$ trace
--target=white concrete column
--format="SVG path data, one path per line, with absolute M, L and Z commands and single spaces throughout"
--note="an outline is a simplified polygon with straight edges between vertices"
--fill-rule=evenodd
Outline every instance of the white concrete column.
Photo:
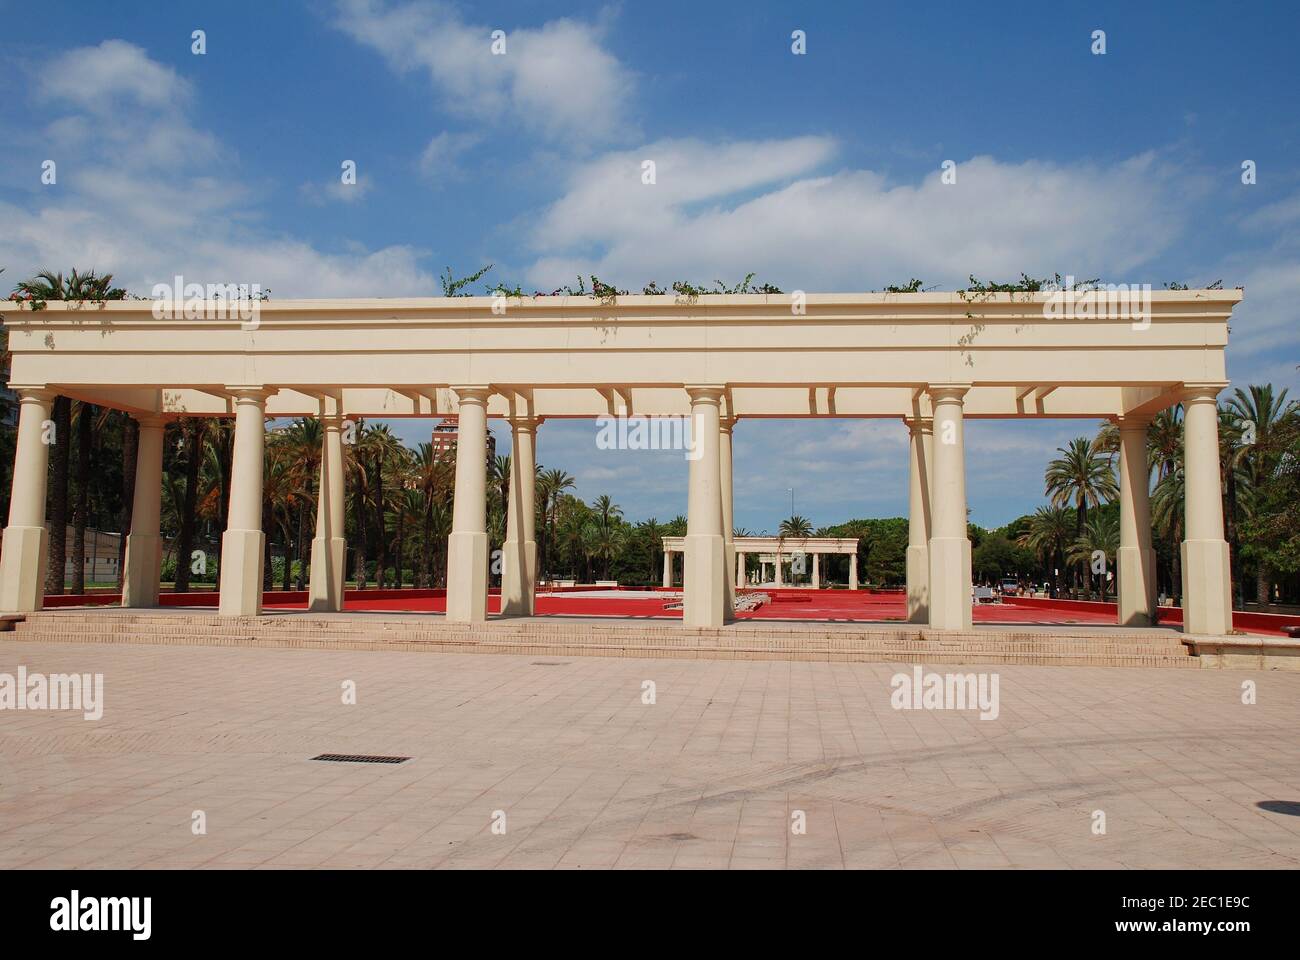
M 849 589 L 857 591 L 859 588 L 858 565 L 858 558 L 855 551 L 850 557 Z
M 1149 626 L 1155 623 L 1156 601 L 1156 555 L 1153 549 L 1149 502 L 1148 419 L 1117 418 L 1120 440 L 1120 543 L 1117 554 L 1118 624 L 1128 626 Z
M 735 563 L 733 504 L 733 432 L 735 417 L 719 417 L 719 461 L 722 527 L 724 542 L 724 573 L 731 570 Z M 725 584 L 725 619 L 734 618 L 735 600 L 735 585 L 728 576 L 724 576 Z
M 967 535 L 967 503 L 966 498 L 963 429 L 963 403 L 970 386 L 962 383 L 930 386 L 929 391 L 933 406 L 933 471 L 931 509 L 929 625 L 937 629 L 966 630 L 972 627 L 971 570 L 971 545 Z
M 666 547 L 663 552 L 663 571 L 662 586 L 669 589 L 672 585 L 672 554 Z
M 688 526 L 684 547 L 684 591 L 683 622 L 687 627 L 712 628 L 721 626 L 727 620 L 727 572 L 720 486 L 720 399 L 724 389 L 720 386 L 688 386 L 692 415 L 691 425 L 696 457 L 689 462 Z
M 491 389 L 485 385 L 452 387 L 458 399 L 458 428 L 452 532 L 449 536 L 446 608 L 446 620 L 454 622 L 483 622 L 487 616 L 488 588 L 488 536 L 486 526 L 486 405 Z
M 1224 537 L 1218 431 L 1217 395 L 1222 384 L 1188 385 L 1184 401 L 1185 539 L 1181 546 L 1184 628 L 1187 634 L 1226 635 L 1232 627 L 1231 588 L 1228 546 Z
M 131 524 L 125 549 L 121 605 L 125 607 L 144 608 L 157 606 L 159 598 L 162 552 L 160 521 L 164 432 L 166 420 L 159 416 L 136 417 L 139 426 Z M 189 557 L 177 557 L 177 563 L 191 563 Z
M 514 616 L 532 616 L 535 610 L 536 573 L 535 497 L 535 438 L 540 419 L 529 417 L 511 418 L 512 450 L 509 483 L 506 540 L 503 546 L 501 613 Z
M 929 545 L 932 524 L 931 507 L 931 473 L 933 461 L 933 419 L 925 417 L 904 418 L 909 431 L 910 462 L 909 525 L 909 542 L 906 552 L 907 622 L 926 624 L 929 620 L 929 580 L 930 574 Z
M 783 583 L 782 554 L 778 551 L 774 557 L 774 575 L 773 582 L 775 587 L 782 587 Z
M 71 438 L 54 436 L 50 413 L 55 394 L 49 390 L 16 388 L 19 398 L 18 426 L 9 515 L 0 550 L 0 611 L 18 613 L 39 611 L 43 603 L 47 542 L 45 515 L 49 447 L 51 442 L 69 443 Z
M 322 447 L 318 481 L 318 504 L 315 535 L 312 542 L 309 593 L 309 610 L 314 612 L 343 610 L 346 575 L 345 503 L 345 471 L 342 444 L 343 417 L 341 413 L 329 414 L 321 413 L 320 418 L 322 429 Z
M 746 553 L 737 551 L 736 554 L 736 577 L 735 586 L 742 589 L 745 585 L 745 563 Z
M 820 554 L 814 552 L 812 555 L 812 566 L 811 585 L 813 590 L 820 589 Z
M 254 616 L 261 613 L 265 539 L 262 522 L 265 433 L 265 401 L 272 392 L 259 388 L 230 388 L 235 404 L 235 431 L 227 528 L 221 540 L 219 613 L 224 616 Z

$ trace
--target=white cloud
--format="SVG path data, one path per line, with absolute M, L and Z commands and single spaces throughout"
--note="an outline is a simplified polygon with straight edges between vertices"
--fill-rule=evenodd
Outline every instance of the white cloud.
M 68 102 L 98 115 L 109 114 L 123 101 L 156 109 L 178 107 L 191 96 L 189 84 L 172 69 L 149 58 L 144 50 L 123 40 L 109 39 L 96 46 L 72 50 L 50 61 L 38 78 L 39 92 L 47 99 Z
M 848 168 L 821 175 L 835 148 L 824 136 L 783 140 L 722 143 L 665 140 L 637 150 L 607 154 L 580 166 L 569 179 L 567 191 L 542 217 L 531 240 L 541 255 L 532 268 L 529 280 L 541 286 L 587 271 L 629 285 L 670 278 L 708 281 L 750 272 L 790 289 L 859 290 L 917 276 L 934 283 L 953 284 L 971 274 L 1008 278 L 1024 271 L 1140 281 L 1139 269 L 1169 247 L 1183 230 L 1190 197 L 1203 188 L 1199 177 L 1175 175 L 1151 152 L 1113 165 L 1060 165 L 1039 161 L 1008 163 L 980 156 L 959 164 L 957 185 L 941 184 L 938 169 L 917 183 L 892 184 L 875 171 Z M 642 184 L 641 159 L 656 160 L 657 183 Z
M 602 140 L 624 127 L 623 112 L 633 84 L 627 69 L 602 47 L 605 26 L 558 18 L 536 29 L 512 29 L 504 24 L 466 24 L 448 4 L 436 3 L 390 5 L 379 0 L 340 0 L 335 25 L 358 42 L 377 51 L 395 71 L 426 73 L 444 106 L 457 114 L 492 123 L 517 124 L 549 138 L 577 137 Z M 492 53 L 492 32 L 498 29 L 506 32 L 505 54 Z
M 189 116 L 189 84 L 134 45 L 115 40 L 69 51 L 56 59 L 38 86 L 37 97 L 43 108 L 68 111 L 50 122 L 41 141 L 30 147 L 43 157 L 52 153 L 58 164 L 58 183 L 38 189 L 29 204 L 0 203 L 0 261 L 9 279 L 28 275 L 40 269 L 91 269 L 115 274 L 115 281 L 135 293 L 147 294 L 156 282 L 169 281 L 178 272 L 193 282 L 257 283 L 277 296 L 413 296 L 436 291 L 435 278 L 419 265 L 423 251 L 401 244 L 373 251 L 358 247 L 327 253 L 297 238 L 259 228 L 258 191 L 231 175 L 231 164 L 212 138 L 194 127 Z M 363 180 L 354 188 L 358 197 L 367 190 Z M 100 115 L 111 106 L 111 124 Z
M 308 202 L 317 205 L 323 205 L 333 201 L 348 204 L 357 202 L 372 190 L 369 178 L 358 176 L 356 183 L 343 183 L 339 177 L 323 184 L 310 181 L 301 184 L 299 188 L 300 195 Z
M 461 178 L 465 172 L 459 165 L 462 157 L 482 141 L 483 137 L 479 134 L 444 131 L 431 138 L 422 153 L 419 164 L 421 172 L 435 181 Z
M 1296 193 L 1286 198 L 1267 205 L 1244 218 L 1241 223 L 1244 228 L 1254 230 L 1268 230 L 1300 223 L 1300 193 Z

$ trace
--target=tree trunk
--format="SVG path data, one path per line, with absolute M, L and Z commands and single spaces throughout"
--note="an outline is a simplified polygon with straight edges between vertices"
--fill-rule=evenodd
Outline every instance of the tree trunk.
M 264 536 L 264 552 L 262 586 L 264 591 L 274 590 L 274 577 L 271 533 L 273 529 L 274 519 L 269 501 L 264 492 L 261 525 Z
M 1235 472 L 1229 465 L 1225 471 L 1225 506 L 1226 538 L 1229 545 L 1231 594 L 1233 605 L 1240 605 L 1244 601 L 1245 589 L 1241 573 L 1241 563 L 1236 514 L 1237 510 L 1237 500 Z
M 424 564 L 427 574 L 426 587 L 433 588 L 436 584 L 436 551 L 433 541 L 432 506 L 432 499 L 426 505 L 424 525 Z
M 404 563 L 403 523 L 404 511 L 400 502 L 396 514 L 395 544 L 396 564 L 396 571 L 395 584 L 396 588 L 401 589 L 404 581 L 403 571 Z
M 383 589 L 387 582 L 387 551 L 384 502 L 384 492 L 382 475 L 383 467 L 383 456 L 376 456 L 375 463 L 376 497 L 377 527 L 379 536 L 377 548 L 377 570 L 376 583 L 378 589 Z
M 54 426 L 54 443 L 51 457 L 53 474 L 51 484 L 49 517 L 51 522 L 47 552 L 48 562 L 46 577 L 45 594 L 60 595 L 64 593 L 66 557 L 66 530 L 68 518 L 68 504 L 71 433 L 71 399 L 60 396 L 54 400 L 52 415 Z
M 1261 605 L 1268 605 L 1271 601 L 1271 579 L 1270 572 L 1265 562 L 1261 559 L 1257 562 L 1256 585 L 1256 602 Z
M 124 414 L 122 430 L 123 461 L 122 465 L 123 481 L 122 493 L 123 499 L 123 519 L 119 541 L 117 587 L 119 592 L 123 589 L 126 542 L 130 531 L 132 519 L 139 432 L 138 423 L 134 417 Z
M 354 552 L 354 577 L 357 589 L 365 589 L 367 581 L 366 560 L 366 533 L 364 501 L 363 493 L 359 488 L 354 501 L 355 533 L 356 545 Z
M 1174 536 L 1174 549 L 1169 551 L 1169 596 L 1173 598 L 1175 606 L 1183 606 L 1183 572 L 1182 553 L 1179 549 L 1179 538 Z
M 197 516 L 198 488 L 199 472 L 203 438 L 201 421 L 194 418 L 187 418 L 180 423 L 186 442 L 185 493 L 177 545 L 174 591 L 178 593 L 188 592 L 190 585 L 192 557 Z
M 93 441 L 93 420 L 95 408 L 84 402 L 79 405 L 78 422 L 78 442 L 75 478 L 75 498 L 73 516 L 73 554 L 71 594 L 84 596 L 86 579 L 85 575 L 86 549 L 85 537 L 88 519 L 90 478 L 91 448 Z
M 227 423 L 217 428 L 214 445 L 220 470 L 220 529 L 223 533 L 229 527 L 229 497 L 233 464 L 233 431 Z
M 296 579 L 296 586 L 299 591 L 305 589 L 306 583 L 305 579 L 307 566 L 304 553 L 305 539 L 306 515 L 309 503 L 305 498 L 299 505 L 298 511 L 297 540 L 296 553 L 298 560 L 298 575 Z
M 281 535 L 284 557 L 284 566 L 281 579 L 281 587 L 286 593 L 293 589 L 292 573 L 292 566 L 294 558 L 293 539 L 291 532 L 292 513 L 290 512 L 282 526 Z M 287 504 L 286 511 L 291 511 Z

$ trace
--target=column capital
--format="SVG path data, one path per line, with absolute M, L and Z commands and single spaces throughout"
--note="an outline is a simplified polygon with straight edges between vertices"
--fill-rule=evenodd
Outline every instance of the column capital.
M 1229 385 L 1224 380 L 1215 382 L 1183 382 L 1182 394 L 1183 403 L 1194 402 L 1217 401 L 1218 394 Z
M 725 385 L 711 384 L 685 384 L 684 388 L 687 392 L 692 402 L 704 402 L 718 404 L 726 389 Z
M 918 432 L 922 434 L 933 432 L 933 417 L 923 416 L 904 416 L 902 419 L 909 432 L 914 434 Z
M 720 432 L 731 434 L 739 418 L 736 416 L 720 416 L 719 421 Z
M 18 395 L 20 401 L 43 403 L 51 403 L 58 395 L 58 391 L 44 386 L 13 386 L 9 388 Z
M 266 400 L 278 392 L 278 388 L 248 385 L 224 385 L 224 392 L 228 394 L 238 403 L 248 403 L 252 402 L 264 404 Z
M 485 404 L 492 393 L 492 386 L 485 384 L 466 384 L 462 385 L 451 385 L 450 389 L 455 393 L 458 403 L 466 403 Z
M 132 415 L 141 429 L 150 428 L 164 428 L 170 422 L 177 418 L 173 415 L 158 413 L 142 413 Z
M 1149 415 L 1136 416 L 1132 415 L 1116 415 L 1108 418 L 1121 432 L 1132 431 L 1140 431 L 1145 432 L 1149 427 L 1153 418 Z
M 505 418 L 514 432 L 535 432 L 538 427 L 544 422 L 544 418 L 536 416 L 515 416 Z
M 934 403 L 945 402 L 961 402 L 971 388 L 971 383 L 943 383 L 928 385 L 926 391 Z

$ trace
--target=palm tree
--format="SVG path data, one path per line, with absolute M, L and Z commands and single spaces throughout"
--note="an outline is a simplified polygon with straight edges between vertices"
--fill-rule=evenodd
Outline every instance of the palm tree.
M 1062 455 L 1049 463 L 1045 476 L 1045 490 L 1054 506 L 1067 506 L 1073 501 L 1076 511 L 1075 538 L 1082 536 L 1087 520 L 1088 508 L 1113 500 L 1118 496 L 1118 487 L 1109 457 L 1105 456 L 1096 439 L 1080 437 L 1070 442 L 1067 447 L 1057 449 Z M 1083 565 L 1084 590 L 1089 591 L 1091 584 L 1091 572 L 1089 566 Z
M 264 493 L 283 533 L 285 565 L 282 575 L 282 585 L 285 590 L 292 589 L 292 571 L 294 560 L 298 562 L 297 587 L 302 590 L 305 585 L 305 541 L 308 512 L 314 504 L 323 433 L 319 420 L 315 418 L 300 418 L 272 432 L 268 438 L 268 463 L 272 457 L 283 461 L 282 474 L 276 477 L 277 487 Z
M 1113 570 L 1120 537 L 1118 514 L 1113 511 L 1108 512 L 1098 511 L 1090 516 L 1082 534 L 1074 539 L 1069 554 L 1069 560 L 1091 569 L 1092 560 L 1099 553 L 1104 557 L 1104 569 Z M 1099 577 L 1098 592 L 1100 598 L 1105 599 L 1107 583 L 1104 578 Z
M 1055 593 L 1060 594 L 1060 571 L 1065 567 L 1067 546 L 1075 539 L 1074 527 L 1076 518 L 1068 507 L 1040 506 L 1031 517 L 1027 529 L 1017 539 L 1018 545 L 1032 549 L 1047 569 L 1054 570 L 1053 579 Z
M 1183 538 L 1184 524 L 1184 471 L 1180 461 L 1156 483 L 1151 496 L 1151 513 L 1153 527 L 1159 536 L 1172 546 L 1170 570 L 1170 597 L 1181 598 L 1181 553 L 1179 546 Z
M 1286 400 L 1288 390 L 1284 388 L 1275 394 L 1272 384 L 1250 385 L 1246 391 L 1238 387 L 1225 405 L 1226 412 L 1248 436 L 1253 433 L 1253 443 L 1244 443 L 1237 458 L 1245 468 L 1245 479 L 1252 489 L 1260 489 L 1274 473 L 1286 448 L 1278 441 L 1285 433 L 1284 424 L 1300 414 L 1300 402 Z M 1267 604 L 1271 599 L 1272 572 L 1261 554 L 1256 563 L 1256 603 Z
M 556 531 L 559 500 L 566 490 L 574 488 L 577 481 L 565 471 L 557 468 L 541 472 L 538 481 L 538 489 L 540 493 L 543 541 L 539 546 L 543 559 L 544 578 L 550 579 L 551 568 L 547 559 L 558 545 Z
M 178 593 L 188 592 L 190 583 L 192 554 L 198 513 L 200 468 L 203 458 L 204 439 L 208 421 L 204 418 L 186 417 L 178 422 L 178 444 L 183 450 L 185 490 L 179 518 L 179 529 L 177 541 L 177 558 L 174 591 Z
M 813 534 L 813 527 L 810 520 L 800 515 L 794 515 L 781 521 L 778 530 L 778 545 L 776 561 L 778 568 L 781 563 L 782 548 L 786 539 L 805 539 Z M 792 563 L 791 576 L 792 586 L 797 579 L 797 574 Z
M 424 517 L 424 497 L 414 478 L 414 472 L 408 469 L 407 478 L 400 491 L 395 510 L 396 522 L 395 544 L 396 548 L 398 573 L 397 584 L 399 588 L 403 585 L 406 553 L 409 540 L 408 533 L 416 522 Z M 410 565 L 413 575 L 413 586 L 419 587 L 421 575 L 420 565 L 417 560 Z
M 359 417 L 356 422 L 355 443 L 345 445 L 345 474 L 349 481 L 347 485 L 347 495 L 354 526 L 353 532 L 349 540 L 353 544 L 354 568 L 354 581 L 358 589 L 365 589 L 368 577 L 367 560 L 368 507 L 373 501 L 373 471 L 365 448 L 368 432 Z
M 55 427 L 50 494 L 50 530 L 48 546 L 45 593 L 59 595 L 64 593 L 68 509 L 72 410 L 70 398 L 59 396 L 54 400 L 51 418 Z M 74 269 L 66 279 L 62 273 L 45 270 L 16 284 L 11 299 L 41 302 L 52 300 L 116 300 L 125 298 L 126 290 L 112 287 L 112 274 L 99 276 L 93 271 L 83 274 Z M 75 564 L 74 579 L 80 576 L 81 564 Z
M 779 527 L 779 535 L 784 538 L 799 539 L 805 538 L 813 535 L 813 528 L 811 522 L 803 516 L 795 515 L 787 519 L 782 520 Z
M 664 530 L 654 517 L 652 517 L 638 525 L 638 531 L 645 539 L 649 548 L 649 578 L 650 584 L 654 582 L 655 571 L 659 568 Z
M 609 579 L 610 563 L 620 550 L 625 539 L 620 523 L 623 515 L 622 510 L 608 495 L 601 494 L 597 499 L 593 507 L 598 532 L 597 537 L 598 548 L 596 555 L 602 559 L 604 578 Z
M 71 594 L 82 596 L 85 592 L 85 566 L 86 562 L 85 539 L 90 507 L 91 463 L 96 431 L 97 407 L 80 401 L 76 406 L 77 440 L 78 444 L 75 477 L 76 497 L 73 506 L 73 552 Z
M 500 509 L 503 515 L 508 515 L 509 499 L 509 481 L 511 465 L 511 455 L 495 455 L 489 465 L 488 478 L 489 487 L 497 492 Z
M 376 584 L 381 590 L 386 584 L 388 546 L 386 514 L 394 499 L 391 485 L 386 495 L 384 482 L 386 469 L 390 470 L 395 462 L 400 463 L 405 448 L 386 424 L 379 424 L 366 430 L 364 440 L 359 439 L 358 445 L 362 447 L 369 458 L 372 467 L 371 478 L 374 485 L 373 500 L 378 530 Z

